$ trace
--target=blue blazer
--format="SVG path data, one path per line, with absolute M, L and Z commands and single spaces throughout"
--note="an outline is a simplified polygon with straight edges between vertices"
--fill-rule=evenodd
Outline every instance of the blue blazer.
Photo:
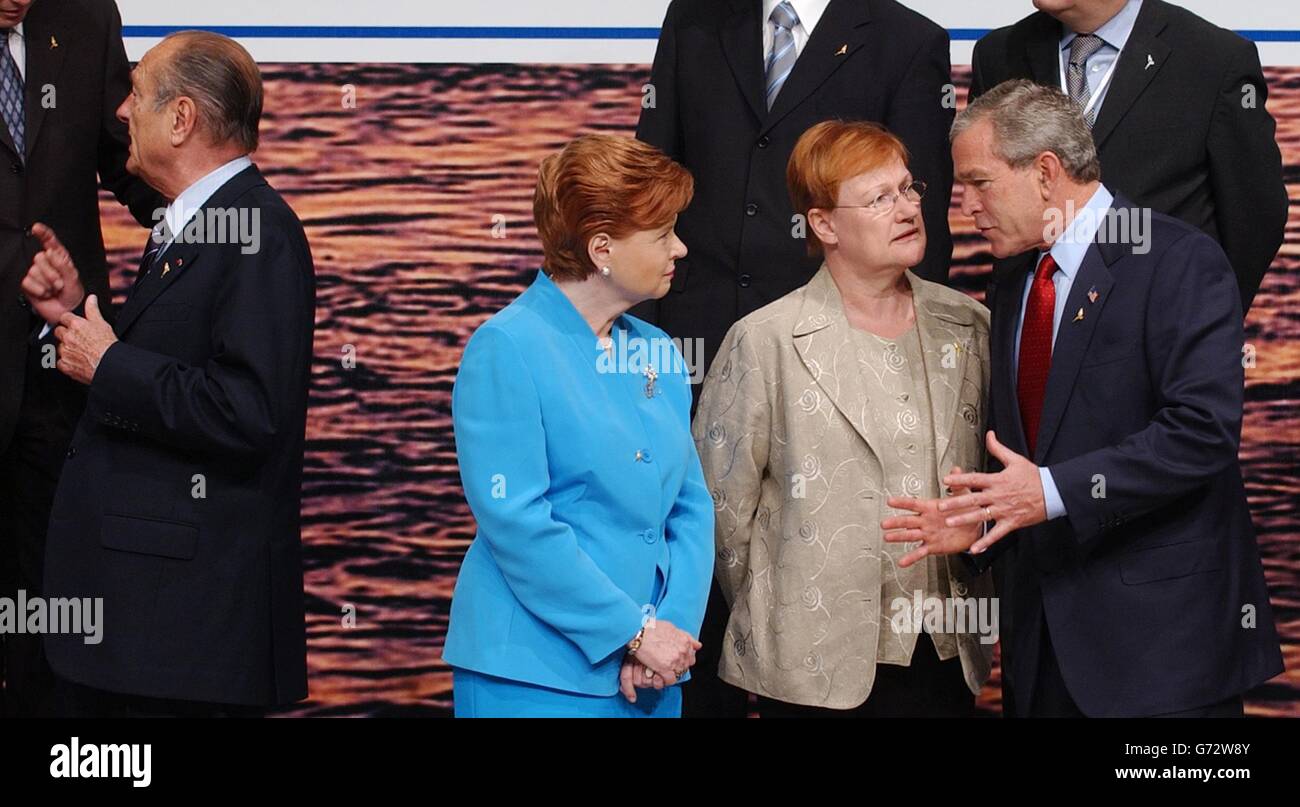
M 624 645 L 637 634 L 647 613 L 698 636 L 713 572 L 713 507 L 690 432 L 691 386 L 682 356 L 663 331 L 627 314 L 614 321 L 614 361 L 599 348 L 592 330 L 561 290 L 541 271 L 532 286 L 477 330 L 467 345 L 453 391 L 453 420 L 462 485 L 479 529 L 464 559 L 454 593 L 443 659 L 452 666 L 577 693 L 615 695 Z M 659 373 L 650 398 L 641 358 Z
M 1205 706 L 1242 693 L 1284 670 L 1238 459 L 1244 392 L 1242 309 L 1236 278 L 1219 244 L 1196 228 L 1154 212 L 1145 252 L 1113 239 L 1090 246 L 1072 286 L 1055 342 L 1034 461 L 1050 468 L 1068 515 L 1013 534 L 1002 540 L 994 571 L 1001 599 L 1003 677 L 1008 711 L 1027 713 L 1045 619 L 1062 676 L 1080 710 L 1088 716 L 1147 716 Z M 1016 394 L 1013 349 L 1026 275 L 1033 270 L 1035 252 L 1008 262 L 993 279 L 990 422 L 1004 445 L 1028 455 Z M 1139 209 L 1121 195 L 1112 205 L 1137 217 Z

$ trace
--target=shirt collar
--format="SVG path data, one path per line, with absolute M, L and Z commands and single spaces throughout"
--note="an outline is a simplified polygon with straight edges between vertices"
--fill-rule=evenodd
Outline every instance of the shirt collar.
M 830 0 L 789 0 L 799 18 L 799 23 L 807 34 L 811 35 L 812 31 L 829 4 Z M 763 7 L 763 17 L 762 21 L 765 26 L 769 25 L 772 12 L 783 0 L 764 0 Z
M 173 236 L 181 231 L 206 203 L 214 193 L 235 176 L 252 165 L 251 159 L 245 155 L 228 162 L 198 180 L 179 194 L 167 208 L 165 221 L 167 228 Z
M 1076 211 L 1075 216 L 1067 226 L 1065 231 L 1052 245 L 1050 252 L 1058 267 L 1063 274 L 1072 280 L 1079 268 L 1088 249 L 1093 243 L 1106 215 L 1114 200 L 1113 194 L 1103 185 L 1099 184 L 1097 189 L 1082 209 Z
M 1133 30 L 1138 15 L 1142 5 L 1142 0 L 1128 0 L 1124 6 L 1109 20 L 1092 33 L 1099 37 L 1106 43 L 1118 51 L 1122 51 Z M 1066 30 L 1060 41 L 1061 50 L 1067 49 L 1077 35 L 1075 31 Z

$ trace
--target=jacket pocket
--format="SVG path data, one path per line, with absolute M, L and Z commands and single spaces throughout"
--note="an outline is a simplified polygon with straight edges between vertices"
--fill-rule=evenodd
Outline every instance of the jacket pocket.
M 1120 557 L 1120 575 L 1124 583 L 1134 585 L 1182 577 L 1219 570 L 1223 567 L 1222 548 L 1218 541 L 1194 541 L 1171 544 L 1136 550 Z
M 104 515 L 101 531 L 101 545 L 109 549 L 190 561 L 196 555 L 198 527 L 187 523 L 120 515 Z

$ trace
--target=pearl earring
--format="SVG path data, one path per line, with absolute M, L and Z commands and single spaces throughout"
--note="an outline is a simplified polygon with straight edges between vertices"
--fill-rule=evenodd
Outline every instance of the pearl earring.
M 611 274 L 611 270 L 609 266 L 603 266 L 600 271 L 601 275 L 608 278 Z

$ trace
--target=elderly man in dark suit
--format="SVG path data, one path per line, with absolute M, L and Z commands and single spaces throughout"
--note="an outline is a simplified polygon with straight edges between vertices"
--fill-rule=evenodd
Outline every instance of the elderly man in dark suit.
M 786 182 L 787 163 L 797 139 L 812 125 L 828 119 L 867 120 L 883 124 L 908 146 L 913 175 L 930 186 L 922 203 L 927 239 L 926 254 L 914 271 L 924 279 L 945 282 L 953 248 L 946 217 L 953 175 L 945 136 L 955 111 L 947 32 L 940 26 L 893 0 L 674 0 L 667 11 L 636 135 L 685 165 L 696 178 L 696 197 L 678 219 L 678 232 L 691 253 L 679 261 L 670 292 L 662 298 L 633 310 L 685 343 L 696 391 L 729 328 L 742 317 L 808 283 L 821 264 L 807 249 L 807 223 L 794 213 Z M 693 678 L 683 689 L 685 716 L 745 715 L 744 694 L 719 682 L 714 671 L 726 621 L 725 603 L 715 585 L 701 637 L 704 644 Z
M 1243 410 L 1242 317 L 1232 269 L 1216 241 L 1182 221 L 1142 208 L 1103 185 L 1093 141 L 1076 106 L 1058 90 L 1018 79 L 992 89 L 959 114 L 952 133 L 956 178 L 964 187 L 963 208 L 1003 262 L 991 287 L 991 383 L 987 445 L 1002 471 L 950 474 L 943 482 L 973 492 L 931 502 L 891 499 L 890 503 L 914 514 L 886 519 L 887 540 L 923 542 L 906 560 L 965 548 L 947 528 L 986 522 L 989 530 L 970 546 L 976 561 L 993 557 L 1000 602 L 1005 710 L 1017 716 L 1241 716 L 1243 693 L 1284 670 L 1237 456 Z
M 97 294 L 84 297 L 71 255 L 48 227 L 37 231 L 44 245 L 22 285 L 33 307 L 54 329 L 60 372 L 88 387 L 89 404 L 76 429 L 56 494 L 49 532 L 44 587 L 50 597 L 103 598 L 103 638 L 97 645 L 71 633 L 46 636 L 48 658 L 64 689 L 68 713 L 77 715 L 244 714 L 306 695 L 304 602 L 300 548 L 300 488 L 314 316 L 314 269 L 302 225 L 247 157 L 257 144 L 263 92 L 257 66 L 240 45 L 215 33 L 187 32 L 172 35 L 147 54 L 133 73 L 133 91 L 117 110 L 131 132 L 129 168 L 172 201 L 146 249 L 133 287 L 113 326 L 104 321 Z
M 1219 28 L 1184 9 L 1161 0 L 1033 0 L 1039 11 L 1010 26 L 992 31 L 978 42 L 973 54 L 971 97 L 1011 78 L 1025 78 L 1066 91 L 1085 113 L 1097 147 L 1106 184 L 1136 203 L 1179 218 L 1219 240 L 1235 272 L 1243 313 L 1247 311 L 1283 240 L 1289 205 L 1274 122 L 1265 105 L 1268 93 L 1255 44 L 1230 31 Z
M 68 442 L 85 403 L 84 388 L 55 371 L 52 352 L 40 350 L 30 342 L 38 319 L 24 305 L 18 286 L 40 247 L 32 226 L 41 221 L 57 229 L 76 265 L 83 285 L 108 303 L 108 278 L 99 218 L 99 188 L 109 190 L 143 226 L 151 226 L 166 203 L 146 183 L 126 171 L 127 132 L 112 112 L 129 90 L 129 64 L 123 47 L 119 14 L 112 0 L 0 0 L 0 595 L 39 597 L 49 511 Z M 36 634 L 0 635 L 0 681 L 5 682 L 0 715 L 29 716 L 46 712 L 53 679 Z

